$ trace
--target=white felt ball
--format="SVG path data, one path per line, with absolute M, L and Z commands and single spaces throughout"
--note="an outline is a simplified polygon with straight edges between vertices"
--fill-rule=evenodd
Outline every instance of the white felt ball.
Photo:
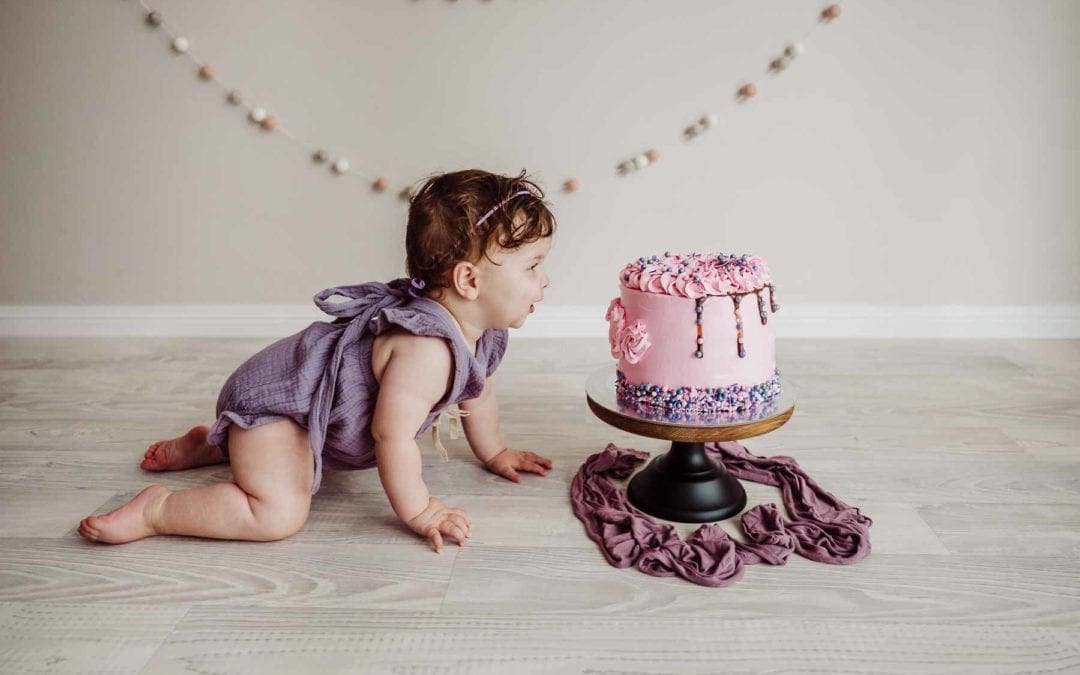
M 268 114 L 266 110 L 260 107 L 256 107 L 250 111 L 249 116 L 252 121 L 256 123 L 261 123 L 267 118 Z
M 349 168 L 349 163 L 347 159 L 343 158 L 339 158 L 339 159 L 335 161 L 333 165 L 333 169 L 336 173 L 341 174 L 345 173 Z
M 792 43 L 785 48 L 784 55 L 790 59 L 793 59 L 798 56 L 804 53 L 804 46 L 800 43 Z
M 633 161 L 635 168 L 640 169 L 645 168 L 650 163 L 648 158 L 645 154 L 641 154 L 634 157 Z
M 186 38 L 182 36 L 178 36 L 173 40 L 172 44 L 172 48 L 178 53 L 183 53 L 187 51 L 189 47 L 189 42 Z
M 700 126 L 705 129 L 709 129 L 714 127 L 719 124 L 719 116 L 715 114 L 710 113 L 702 117 L 699 121 Z

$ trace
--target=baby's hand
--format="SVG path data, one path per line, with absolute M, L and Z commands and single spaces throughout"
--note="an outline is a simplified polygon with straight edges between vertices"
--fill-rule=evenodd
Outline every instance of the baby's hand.
M 552 466 L 551 460 L 530 451 L 520 451 L 507 448 L 485 463 L 485 467 L 491 472 L 504 477 L 514 482 L 522 482 L 517 470 L 530 472 L 545 476 Z
M 410 520 L 407 524 L 412 530 L 428 539 L 437 553 L 441 553 L 443 545 L 443 535 L 448 535 L 457 541 L 459 546 L 463 546 L 471 535 L 471 522 L 463 510 L 448 507 L 436 497 L 429 497 L 429 502 L 424 511 Z

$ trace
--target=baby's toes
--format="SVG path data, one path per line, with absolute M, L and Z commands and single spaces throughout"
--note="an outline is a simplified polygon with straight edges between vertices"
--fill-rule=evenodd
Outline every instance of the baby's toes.
M 142 469 L 154 470 L 159 468 L 164 464 L 165 458 L 165 453 L 161 442 L 157 442 L 148 449 L 141 464 Z
M 100 534 L 98 530 L 89 524 L 89 518 L 85 518 L 80 523 L 78 530 L 79 534 L 85 538 L 92 540 L 97 540 Z

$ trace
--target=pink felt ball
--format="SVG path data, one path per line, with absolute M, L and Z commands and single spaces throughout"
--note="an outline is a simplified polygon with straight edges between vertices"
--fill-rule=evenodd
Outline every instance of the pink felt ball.
M 751 98 L 756 95 L 757 91 L 756 85 L 752 83 L 747 83 L 742 86 L 738 91 L 739 96 L 743 98 Z
M 841 14 L 841 7 L 837 4 L 831 4 L 822 11 L 822 17 L 826 20 L 832 20 L 838 18 Z

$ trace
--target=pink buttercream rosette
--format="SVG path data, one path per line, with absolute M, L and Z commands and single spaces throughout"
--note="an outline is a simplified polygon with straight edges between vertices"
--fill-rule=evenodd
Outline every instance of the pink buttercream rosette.
M 619 343 L 622 356 L 628 363 L 635 364 L 639 362 L 651 345 L 645 325 L 641 320 L 636 320 L 633 324 L 623 329 L 619 336 Z
M 657 294 L 664 294 L 695 299 L 707 296 L 742 294 L 756 291 L 771 283 L 771 276 L 767 265 L 763 259 L 757 256 L 729 256 L 711 253 L 692 253 L 657 256 L 633 262 L 627 265 L 620 274 L 620 281 L 626 288 Z
M 619 336 L 625 324 L 626 311 L 619 298 L 615 298 L 611 302 L 605 316 L 606 319 L 609 323 L 609 340 L 611 353 L 614 358 L 619 358 L 621 353 L 619 346 Z
M 605 317 L 609 324 L 609 340 L 611 353 L 614 358 L 624 358 L 628 363 L 637 364 L 651 345 L 646 326 L 640 319 L 627 327 L 626 322 L 626 311 L 619 298 L 614 298 L 610 304 Z

